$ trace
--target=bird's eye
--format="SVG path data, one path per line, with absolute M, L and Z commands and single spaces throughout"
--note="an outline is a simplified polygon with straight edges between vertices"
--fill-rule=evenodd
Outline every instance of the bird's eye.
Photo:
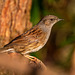
M 50 19 L 52 21 L 55 19 Z

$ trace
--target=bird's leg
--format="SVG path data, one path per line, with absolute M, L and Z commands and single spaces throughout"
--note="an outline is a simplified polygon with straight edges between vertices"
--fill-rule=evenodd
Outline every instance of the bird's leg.
M 27 55 L 23 55 L 30 60 L 30 64 L 32 64 L 35 63 L 33 64 L 39 68 L 41 68 L 48 69 L 46 67 L 42 62 L 42 61 L 33 56 Z M 31 66 L 32 66 L 33 65 L 31 65 Z
M 38 59 L 36 57 L 28 55 L 24 55 L 25 57 L 34 62 L 36 62 Z
M 30 63 L 33 68 L 33 65 L 39 67 L 41 67 L 40 63 L 41 65 L 41 61 L 35 57 L 33 56 L 27 55 L 23 55 L 30 60 Z

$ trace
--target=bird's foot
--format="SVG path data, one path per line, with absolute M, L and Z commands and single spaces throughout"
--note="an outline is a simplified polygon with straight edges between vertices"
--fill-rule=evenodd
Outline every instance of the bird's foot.
M 23 55 L 30 60 L 30 63 L 31 67 L 35 67 L 33 66 L 40 68 L 41 67 L 40 63 L 41 65 L 41 61 L 35 57 L 33 56 L 27 55 Z
M 28 55 L 24 55 L 25 57 L 34 62 L 36 62 L 38 59 L 36 57 Z

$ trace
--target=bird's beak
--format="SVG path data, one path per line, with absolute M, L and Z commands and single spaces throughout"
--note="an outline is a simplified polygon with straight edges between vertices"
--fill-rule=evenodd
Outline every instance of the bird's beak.
M 58 19 L 58 21 L 65 20 L 63 19 Z

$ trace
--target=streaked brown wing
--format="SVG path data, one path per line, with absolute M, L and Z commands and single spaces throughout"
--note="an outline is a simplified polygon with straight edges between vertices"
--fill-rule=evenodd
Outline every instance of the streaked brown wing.
M 28 47 L 32 45 L 36 42 L 38 42 L 38 39 L 33 36 L 34 35 L 30 35 L 28 36 L 23 36 L 25 37 L 22 36 L 18 38 L 17 39 L 12 41 L 12 42 L 5 46 L 7 49 L 13 48 L 18 52 L 25 51 L 23 50 L 28 50 L 30 48 Z
M 30 51 L 40 46 L 41 45 L 41 41 L 44 42 L 42 41 L 45 35 L 41 32 L 43 31 L 37 27 L 36 27 L 34 28 L 33 28 L 25 33 L 26 34 L 23 34 L 20 36 L 11 41 L 10 43 L 5 46 L 7 49 L 14 48 L 15 51 L 20 52 L 24 52 L 25 54 L 26 51 Z

